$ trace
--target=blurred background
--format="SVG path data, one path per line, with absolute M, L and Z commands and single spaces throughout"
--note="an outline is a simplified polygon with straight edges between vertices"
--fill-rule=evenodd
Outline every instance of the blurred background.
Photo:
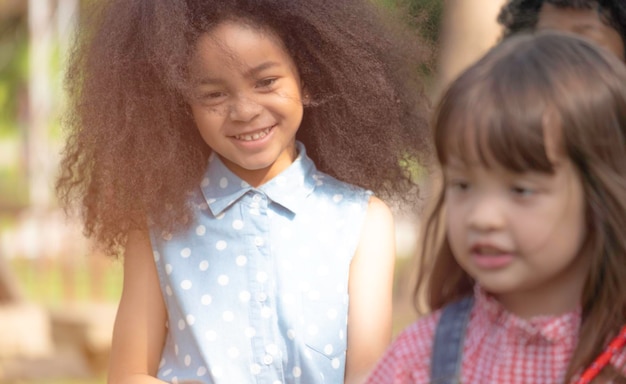
M 90 0 L 0 0 L 0 383 L 41 384 L 104 384 L 105 374 L 116 307 L 121 291 L 122 274 L 121 261 L 110 259 L 94 251 L 94 247 L 82 236 L 80 223 L 74 218 L 67 218 L 58 206 L 53 187 L 64 136 L 61 120 L 64 106 L 63 80 L 66 57 L 82 7 Z M 495 18 L 504 0 L 373 0 L 390 12 L 397 12 L 436 49 L 432 65 L 424 68 L 432 101 L 451 79 L 498 40 L 500 33 Z M 412 281 L 415 271 L 413 257 L 418 242 L 420 206 L 397 216 L 398 254 L 394 303 L 394 334 L 417 317 L 412 305 Z

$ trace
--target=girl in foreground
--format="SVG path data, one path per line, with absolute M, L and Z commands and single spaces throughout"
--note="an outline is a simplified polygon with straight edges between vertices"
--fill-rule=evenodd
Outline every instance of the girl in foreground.
M 403 44 L 417 40 L 391 28 L 372 4 L 359 0 L 117 0 L 89 3 L 96 8 L 95 19 L 86 16 L 68 72 L 72 112 L 67 120 L 71 129 L 58 187 L 65 203 L 79 197 L 87 232 L 114 252 L 124 251 L 124 286 L 114 330 L 109 383 L 327 383 L 362 382 L 391 340 L 391 294 L 394 254 L 393 220 L 388 206 L 371 193 L 387 197 L 414 189 L 405 158 L 420 160 L 428 134 L 418 106 L 423 104 L 415 59 L 406 55 L 420 50 Z
M 433 312 L 408 327 L 389 348 L 367 383 L 517 383 L 624 382 L 625 350 L 621 347 L 626 337 L 626 251 L 626 121 L 626 69 L 616 56 L 579 38 L 553 33 L 540 33 L 533 36 L 516 36 L 504 41 L 466 71 L 450 87 L 438 106 L 434 126 L 435 144 L 444 179 L 444 187 L 427 222 L 418 289 L 418 298 L 425 294 Z

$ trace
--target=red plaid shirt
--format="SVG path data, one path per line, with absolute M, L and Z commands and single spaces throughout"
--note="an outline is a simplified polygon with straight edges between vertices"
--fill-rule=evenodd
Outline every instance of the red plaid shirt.
M 472 384 L 496 383 L 517 384 L 553 384 L 563 382 L 568 363 L 576 345 L 581 317 L 579 309 L 559 316 L 540 316 L 527 321 L 508 312 L 492 297 L 487 295 L 481 289 L 475 289 L 476 300 L 471 313 L 465 340 L 461 376 L 461 383 Z M 429 383 L 431 351 L 437 322 L 440 316 L 440 310 L 420 319 L 405 329 L 397 338 L 380 361 L 366 383 L 371 384 L 400 384 Z M 626 358 L 626 354 L 623 350 L 610 363 L 620 367 Z

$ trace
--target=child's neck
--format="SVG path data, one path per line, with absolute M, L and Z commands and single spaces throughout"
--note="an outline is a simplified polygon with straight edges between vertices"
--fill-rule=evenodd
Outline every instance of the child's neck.
M 223 156 L 219 155 L 222 162 L 228 169 L 244 181 L 256 189 L 269 181 L 285 170 L 294 162 L 298 155 L 298 151 L 294 140 L 292 147 L 287 148 L 270 164 L 265 167 L 252 169 L 240 165 L 235 162 L 229 160 Z
M 574 310 L 580 305 L 580 293 L 576 296 L 566 297 L 562 294 L 556 295 L 532 292 L 519 292 L 514 294 L 498 295 L 495 296 L 502 305 L 508 311 L 523 319 L 530 319 L 539 316 L 557 316 Z
M 525 290 L 518 290 L 518 291 L 494 295 L 503 306 L 508 311 L 523 319 L 528 319 L 539 316 L 557 316 L 577 309 L 580 305 L 586 274 L 582 274 L 576 278 L 571 278 L 566 281 L 557 278 L 547 284 Z

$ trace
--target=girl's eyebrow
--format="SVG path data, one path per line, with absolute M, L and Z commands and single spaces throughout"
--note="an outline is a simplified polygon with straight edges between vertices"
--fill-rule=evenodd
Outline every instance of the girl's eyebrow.
M 574 26 L 573 27 L 573 31 L 578 32 L 584 32 L 590 30 L 594 30 L 598 29 L 598 26 L 592 23 L 581 23 L 583 24 L 578 24 Z
M 460 159 L 454 156 L 450 156 L 447 160 L 445 166 L 447 168 L 459 169 L 463 169 L 467 168 L 467 163 Z
M 452 172 L 455 173 L 464 173 L 469 170 L 468 169 L 464 164 L 458 163 L 448 163 L 442 169 L 444 173 Z
M 248 79 L 256 77 L 259 73 L 265 70 L 276 67 L 280 67 L 279 63 L 272 61 L 266 61 L 255 67 L 249 69 L 244 73 L 244 77 Z M 220 84 L 224 83 L 224 80 L 215 78 L 207 77 L 199 79 L 198 84 L 201 85 L 213 85 Z
M 199 85 L 213 85 L 222 84 L 223 82 L 222 80 L 211 78 L 206 77 L 201 79 L 197 82 L 198 84 Z
M 279 67 L 280 65 L 279 63 L 272 61 L 268 61 L 259 65 L 248 70 L 244 75 L 247 78 L 252 78 L 256 76 L 259 73 L 267 69 L 273 68 L 275 67 Z

